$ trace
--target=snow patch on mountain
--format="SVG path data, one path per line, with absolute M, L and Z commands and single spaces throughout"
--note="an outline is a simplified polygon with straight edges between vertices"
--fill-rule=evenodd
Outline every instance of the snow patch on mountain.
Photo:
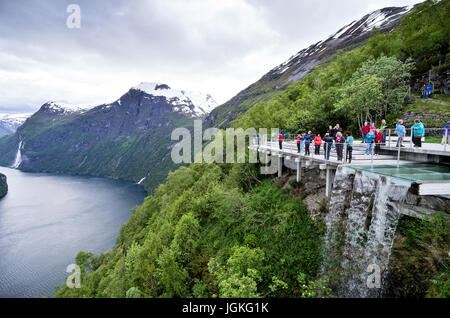
M 133 89 L 142 91 L 151 96 L 160 96 L 165 97 L 168 103 L 172 105 L 175 111 L 182 112 L 193 116 L 202 117 L 210 113 L 214 108 L 218 106 L 215 100 L 209 94 L 193 91 L 187 91 L 169 88 L 168 84 L 147 82 L 143 82 L 131 89 Z
M 76 105 L 58 102 L 52 101 L 46 103 L 40 108 L 48 112 L 60 114 L 66 114 L 83 113 L 93 108 L 95 106 L 89 105 Z
M 1 114 L 0 112 L 0 128 L 4 129 L 7 132 L 14 133 L 17 129 L 19 127 L 25 122 L 27 118 L 31 117 L 32 113 L 28 113 L 8 114 Z
M 337 46 L 348 39 L 364 36 L 377 29 L 385 29 L 397 22 L 401 18 L 413 10 L 415 5 L 401 7 L 392 7 L 380 9 L 365 15 L 359 19 L 351 22 L 340 29 L 335 33 L 331 35 L 326 39 L 318 42 L 300 51 L 296 54 L 290 57 L 288 60 L 272 69 L 268 74 L 279 76 L 284 73 L 299 67 L 290 78 L 292 80 L 298 80 L 302 78 L 303 74 L 306 74 L 310 66 L 315 65 L 314 61 L 318 61 L 319 55 L 321 55 L 329 49 Z

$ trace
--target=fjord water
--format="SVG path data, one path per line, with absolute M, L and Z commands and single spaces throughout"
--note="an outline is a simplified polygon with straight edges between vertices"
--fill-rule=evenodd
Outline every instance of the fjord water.
M 76 255 L 80 250 L 98 253 L 103 252 L 113 247 L 121 226 L 128 220 L 131 208 L 142 203 L 147 193 L 142 187 L 133 183 L 102 178 L 58 175 L 39 173 L 26 173 L 13 169 L 0 167 L 0 172 L 7 176 L 9 189 L 7 196 L 0 200 L 0 297 L 52 297 L 55 285 L 63 285 L 67 266 L 73 263 Z

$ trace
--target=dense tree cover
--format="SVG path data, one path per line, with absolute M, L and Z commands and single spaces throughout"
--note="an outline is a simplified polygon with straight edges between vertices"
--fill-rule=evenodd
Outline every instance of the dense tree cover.
M 308 215 L 306 207 L 300 200 L 291 197 L 269 181 L 242 181 L 241 176 L 250 170 L 257 176 L 256 166 L 243 164 L 192 164 L 189 168 L 183 167 L 168 175 L 168 181 L 157 189 L 155 195 L 147 197 L 142 205 L 134 209 L 128 223 L 122 226 L 117 242 L 117 247 L 99 256 L 82 252 L 77 255 L 76 262 L 82 268 L 81 289 L 70 289 L 64 286 L 57 290 L 55 297 L 235 297 L 316 296 L 323 290 L 322 296 L 330 296 L 329 291 L 326 287 L 326 279 L 318 279 L 317 274 L 320 263 L 321 231 Z
M 415 218 L 404 216 L 400 219 L 397 230 L 397 236 L 393 248 L 389 268 L 389 284 L 388 288 L 391 292 L 390 298 L 394 296 L 396 291 L 402 290 L 403 295 L 417 297 L 433 297 L 446 298 L 450 297 L 450 259 L 448 256 L 448 248 L 450 240 L 450 221 L 443 211 L 437 214 L 430 220 L 422 220 Z
M 450 11 L 449 1 L 438 1 L 427 1 L 420 5 L 409 15 L 402 20 L 399 27 L 386 35 L 376 31 L 365 46 L 346 52 L 339 52 L 328 61 L 319 65 L 300 82 L 295 83 L 280 95 L 266 102 L 257 104 L 245 114 L 240 114 L 231 126 L 236 127 L 283 127 L 298 131 L 311 130 L 324 133 L 329 124 L 339 123 L 344 127 L 359 132 L 359 123 L 366 118 L 378 121 L 389 114 L 398 112 L 407 97 L 409 77 L 441 64 L 442 72 L 449 68 L 444 67 L 448 50 L 448 42 Z

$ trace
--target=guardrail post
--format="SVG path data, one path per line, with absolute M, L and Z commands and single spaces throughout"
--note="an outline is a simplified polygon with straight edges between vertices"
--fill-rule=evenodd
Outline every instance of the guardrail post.
M 447 144 L 448 140 L 448 128 L 446 128 L 445 131 L 445 140 L 444 147 L 444 151 L 446 151 Z
M 388 129 L 389 135 L 389 148 L 391 148 L 391 129 Z
M 347 143 L 345 143 L 344 146 L 343 163 L 346 163 L 347 161 Z
M 410 148 L 414 147 L 413 146 L 413 129 L 411 129 L 410 138 L 411 136 L 410 144 Z
M 372 144 L 371 149 L 371 164 L 373 164 L 373 158 L 374 144 Z
M 400 143 L 398 143 L 398 147 L 397 162 L 397 166 L 399 164 L 400 158 L 400 153 L 401 147 Z

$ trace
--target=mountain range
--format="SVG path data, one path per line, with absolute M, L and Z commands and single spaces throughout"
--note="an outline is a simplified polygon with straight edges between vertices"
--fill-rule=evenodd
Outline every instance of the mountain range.
M 0 114 L 0 137 L 10 134 L 15 133 L 16 129 L 24 123 L 26 119 L 30 117 L 33 113 L 21 113 L 17 114 Z
M 170 158 L 171 147 L 176 141 L 169 140 L 172 130 L 178 127 L 193 128 L 193 119 L 203 119 L 217 104 L 210 95 L 173 89 L 166 84 L 158 83 L 142 83 L 132 88 L 115 102 L 96 106 L 72 105 L 54 102 L 47 102 L 20 127 L 15 134 L 0 139 L 0 165 L 10 165 L 16 160 L 16 167 L 25 171 L 37 171 L 104 176 L 140 182 L 149 191 L 164 180 L 168 171 L 177 167 Z
M 318 42 L 300 51 L 285 62 L 272 69 L 259 80 L 219 107 L 210 95 L 200 93 L 174 89 L 163 83 L 142 83 L 132 88 L 115 102 L 94 107 L 83 105 L 76 106 L 53 102 L 46 103 L 19 128 L 16 133 L 0 139 L 0 165 L 10 165 L 16 161 L 18 168 L 25 171 L 39 171 L 104 176 L 140 182 L 150 192 L 167 177 L 167 172 L 177 167 L 170 158 L 171 147 L 176 143 L 170 140 L 171 131 L 178 127 L 192 128 L 194 118 L 205 119 L 205 126 L 226 127 L 241 112 L 245 112 L 257 103 L 268 99 L 278 94 L 294 82 L 302 80 L 314 67 L 330 58 L 339 50 L 349 50 L 364 44 L 374 31 L 389 32 L 399 23 L 400 19 L 410 12 L 414 7 L 391 7 L 377 10 L 343 27 L 326 39 Z M 17 159 L 18 149 L 21 156 Z

